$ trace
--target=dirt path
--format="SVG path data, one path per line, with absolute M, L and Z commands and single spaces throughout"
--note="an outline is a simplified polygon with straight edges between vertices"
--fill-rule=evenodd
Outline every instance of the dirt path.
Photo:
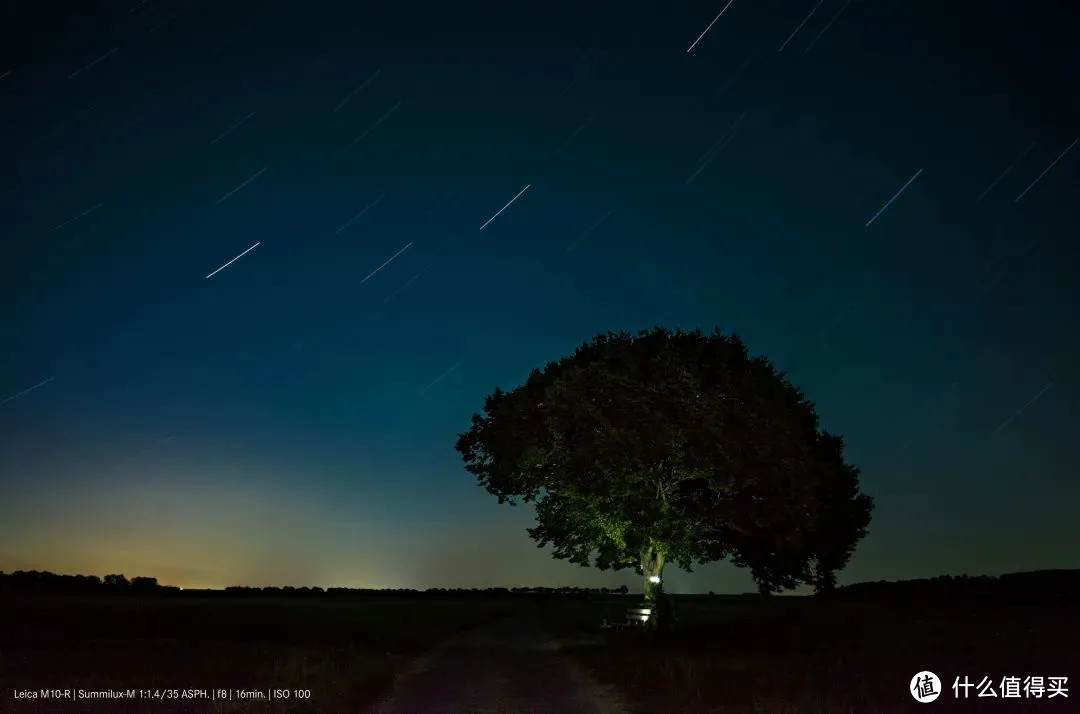
M 392 693 L 371 710 L 372 714 L 517 714 L 553 712 L 561 714 L 625 714 L 626 710 L 613 692 L 592 682 L 580 668 L 558 652 L 558 644 L 543 632 L 535 616 L 527 615 L 522 617 L 501 619 L 462 633 L 436 647 L 396 681 Z

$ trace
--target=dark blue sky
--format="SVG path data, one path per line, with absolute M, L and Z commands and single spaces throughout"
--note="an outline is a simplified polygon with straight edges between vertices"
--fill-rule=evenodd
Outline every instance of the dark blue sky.
M 124 0 L 47 13 L 27 2 L 6 18 L 0 84 L 0 287 L 4 297 L 0 420 L 0 568 L 149 575 L 180 585 L 303 584 L 398 587 L 637 583 L 633 574 L 605 574 L 552 560 L 527 538 L 531 511 L 500 506 L 464 470 L 452 444 L 495 385 L 510 388 L 600 331 L 666 326 L 736 331 L 816 401 L 825 429 L 842 433 L 877 507 L 871 529 L 841 581 L 1077 566 L 1078 524 L 1077 243 L 1080 113 L 1076 26 L 1061 3 L 824 1 L 784 46 L 817 2 L 736 0 L 687 53 L 725 3 L 645 6 L 611 3 L 473 8 L 441 4 L 370 9 L 357 2 L 191 2 Z M 752 589 L 748 575 L 723 564 L 667 577 L 674 591 Z M 258 241 L 258 246 L 208 280 L 205 276 Z M 479 227 L 527 185 L 529 189 L 481 231 Z M 915 180 L 867 227 L 868 220 L 915 175 Z

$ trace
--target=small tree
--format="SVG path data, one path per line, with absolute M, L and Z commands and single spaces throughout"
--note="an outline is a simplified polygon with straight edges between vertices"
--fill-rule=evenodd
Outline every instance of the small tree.
M 157 579 L 154 577 L 138 576 L 132 579 L 130 584 L 133 590 L 148 591 L 156 589 L 158 585 Z
M 827 584 L 847 562 L 868 524 L 873 501 L 858 491 L 858 470 L 843 462 L 841 439 L 820 431 L 814 406 L 762 357 L 751 358 L 739 337 L 658 328 L 633 336 L 625 332 L 599 335 L 569 356 L 532 372 L 525 383 L 508 393 L 496 388 L 456 445 L 469 471 L 502 503 L 535 502 L 538 526 L 527 530 L 541 548 L 551 543 L 555 557 L 603 569 L 632 567 L 644 577 L 645 600 L 658 615 L 648 621 L 651 627 L 662 627 L 662 571 L 669 561 L 683 568 L 727 558 L 749 570 L 764 594 L 805 582 Z
M 109 574 L 105 576 L 103 581 L 105 586 L 114 587 L 127 587 L 130 583 L 123 574 Z

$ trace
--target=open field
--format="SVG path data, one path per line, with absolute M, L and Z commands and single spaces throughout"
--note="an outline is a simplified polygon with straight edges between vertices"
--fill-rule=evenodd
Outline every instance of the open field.
M 1080 688 L 1053 699 L 1002 699 L 999 686 L 1004 676 L 1068 676 L 1070 687 L 1080 687 L 1080 610 L 1075 607 L 1015 607 L 956 603 L 928 605 L 892 600 L 777 597 L 767 604 L 756 597 L 674 597 L 677 621 L 670 635 L 655 643 L 630 634 L 606 638 L 604 644 L 583 644 L 565 649 L 600 683 L 615 685 L 638 712 L 760 712 L 764 713 L 859 712 L 949 711 L 1076 711 Z M 542 610 L 546 620 L 566 637 L 584 633 L 600 618 L 618 619 L 626 603 L 608 600 L 585 603 L 552 602 Z M 912 677 L 923 669 L 939 675 L 945 692 L 930 705 L 918 703 L 905 692 Z M 991 679 L 999 697 L 978 699 L 976 686 L 967 705 L 954 699 L 953 678 L 966 675 L 977 686 L 984 676 Z
M 98 711 L 193 711 L 328 712 L 361 710 L 388 689 L 395 674 L 439 639 L 518 607 L 507 599 L 438 597 L 366 596 L 358 598 L 170 597 L 42 595 L 0 597 L 0 680 L 3 684 L 0 712 L 81 711 L 72 705 L 50 708 L 29 701 L 13 702 L 12 688 L 153 689 L 270 688 L 311 690 L 311 700 L 218 704 L 158 701 L 129 708 L 117 701 L 91 703 Z
M 498 638 L 526 637 L 535 623 L 561 644 L 556 658 L 570 660 L 632 712 L 767 712 L 771 713 L 927 711 L 906 693 L 910 678 L 921 669 L 939 674 L 945 689 L 932 711 L 1075 711 L 1080 677 L 1080 609 L 1066 605 L 1019 606 L 949 603 L 930 606 L 899 599 L 777 597 L 766 603 L 755 596 L 674 596 L 674 630 L 654 642 L 631 633 L 607 637 L 597 627 L 602 619 L 617 620 L 637 599 L 624 596 L 433 596 L 424 594 L 350 597 L 173 597 L 49 595 L 7 595 L 0 598 L 0 712 L 83 711 L 76 705 L 13 700 L 13 688 L 151 689 L 228 688 L 311 690 L 311 700 L 232 702 L 91 703 L 94 711 L 160 711 L 360 712 L 390 691 L 395 678 L 432 646 L 478 624 L 502 622 L 475 630 L 486 638 L 480 666 L 460 666 L 463 657 L 481 657 L 469 639 L 442 659 L 457 667 L 455 677 L 429 676 L 454 693 L 492 688 L 484 672 L 499 672 L 504 683 L 513 680 L 512 662 L 544 662 L 551 672 L 562 672 L 553 658 Z M 1003 676 L 1069 676 L 1069 698 L 1002 700 L 998 687 Z M 989 676 L 1000 697 L 980 700 L 974 687 L 966 708 L 953 699 L 952 679 L 966 674 L 974 685 Z M 543 675 L 521 679 L 547 697 Z M 418 696 L 415 687 L 399 700 Z M 522 696 L 504 688 L 503 697 Z

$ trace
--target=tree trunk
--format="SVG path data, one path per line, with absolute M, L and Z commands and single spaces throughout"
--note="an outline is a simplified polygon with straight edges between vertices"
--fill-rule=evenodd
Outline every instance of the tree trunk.
M 651 615 L 645 623 L 646 630 L 656 632 L 665 629 L 668 623 L 666 601 L 663 591 L 662 573 L 665 562 L 664 553 L 650 543 L 642 549 L 641 558 L 641 569 L 645 578 L 644 591 L 644 607 L 651 609 Z

